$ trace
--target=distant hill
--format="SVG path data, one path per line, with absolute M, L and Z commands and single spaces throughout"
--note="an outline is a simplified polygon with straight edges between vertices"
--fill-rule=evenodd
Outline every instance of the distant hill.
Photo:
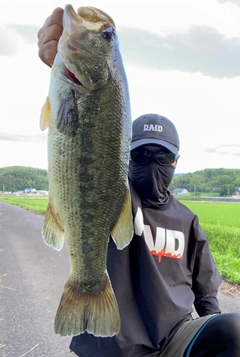
M 222 196 L 236 195 L 237 190 L 239 193 L 240 187 L 240 169 L 226 169 L 220 168 L 218 169 L 207 169 L 186 174 L 182 174 L 179 176 L 174 176 L 173 180 L 170 186 L 171 191 L 178 188 L 186 188 L 189 192 L 206 193 L 218 193 Z
M 9 191 L 14 192 L 22 190 L 26 188 L 34 188 L 38 190 L 48 190 L 47 170 L 29 167 L 21 166 L 12 166 L 8 167 L 0 168 L 0 191 Z

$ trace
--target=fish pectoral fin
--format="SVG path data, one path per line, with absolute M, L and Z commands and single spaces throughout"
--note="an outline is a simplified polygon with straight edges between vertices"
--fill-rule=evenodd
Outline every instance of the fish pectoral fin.
M 49 127 L 50 118 L 51 114 L 51 110 L 49 97 L 47 97 L 45 102 L 42 108 L 40 116 L 40 129 L 43 131 Z
M 129 187 L 126 187 L 126 189 L 123 203 L 121 212 L 116 223 L 110 233 L 118 249 L 122 249 L 127 246 L 130 242 L 132 238 L 134 233 L 133 222 L 132 212 L 131 201 L 130 191 Z
M 49 202 L 45 216 L 44 223 L 42 231 L 42 236 L 44 241 L 47 245 L 52 247 L 56 250 L 61 250 L 63 246 L 64 242 L 64 231 L 60 225 L 59 224 L 52 210 L 52 208 L 50 202 Z
M 70 278 L 65 285 L 64 290 L 57 312 L 54 325 L 55 327 L 55 333 L 63 336 L 80 334 L 86 331 L 96 336 L 107 337 L 111 337 L 117 334 L 120 329 L 120 318 L 116 300 L 111 285 L 107 272 L 106 272 L 101 283 L 97 286 L 93 286 L 92 289 L 82 291 L 81 287 Z
M 73 90 L 70 90 L 66 97 L 60 97 L 59 100 L 59 109 L 56 120 L 56 124 L 57 128 L 61 133 L 67 135 L 74 136 L 76 135 L 79 128 L 78 113 L 77 100 L 76 102 L 75 94 Z

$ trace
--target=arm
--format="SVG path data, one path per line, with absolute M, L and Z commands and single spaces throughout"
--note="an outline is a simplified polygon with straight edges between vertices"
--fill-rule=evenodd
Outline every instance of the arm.
M 57 48 L 58 42 L 63 30 L 62 18 L 63 14 L 63 8 L 56 8 L 50 16 L 46 20 L 44 24 L 40 29 L 37 34 L 38 38 L 38 44 L 39 50 L 38 54 L 41 60 L 50 67 L 52 66 L 55 57 L 57 53 Z
M 198 218 L 196 216 L 193 225 L 193 231 L 196 241 L 196 250 L 193 273 L 192 284 L 192 289 L 195 295 L 195 301 L 194 303 L 196 310 L 201 317 L 208 314 L 221 313 L 217 297 L 217 293 L 219 286 L 221 283 L 221 278 L 218 271 L 214 260 L 210 251 L 209 246 L 207 239 L 200 226 L 198 222 Z

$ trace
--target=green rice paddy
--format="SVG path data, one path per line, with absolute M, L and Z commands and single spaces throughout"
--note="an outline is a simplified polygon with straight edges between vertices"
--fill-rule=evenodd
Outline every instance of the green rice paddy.
M 211 250 L 219 270 L 223 278 L 232 283 L 240 284 L 240 203 L 216 203 L 199 201 L 193 202 L 184 201 L 184 204 L 189 208 L 198 216 L 201 227 L 208 238 Z M 47 198 L 0 196 L 0 200 L 8 203 L 13 204 L 32 211 L 38 214 L 44 214 L 46 210 L 48 202 Z

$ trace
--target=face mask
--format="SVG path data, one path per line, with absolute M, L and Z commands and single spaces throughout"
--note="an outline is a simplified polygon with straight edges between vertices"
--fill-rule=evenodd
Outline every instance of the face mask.
M 134 188 L 142 200 L 149 205 L 159 206 L 168 202 L 169 193 L 168 191 L 168 187 L 173 177 L 175 169 L 175 166 L 169 165 L 161 165 L 156 162 L 151 162 L 147 164 L 142 164 L 134 161 L 130 161 L 129 166 L 129 178 Z

